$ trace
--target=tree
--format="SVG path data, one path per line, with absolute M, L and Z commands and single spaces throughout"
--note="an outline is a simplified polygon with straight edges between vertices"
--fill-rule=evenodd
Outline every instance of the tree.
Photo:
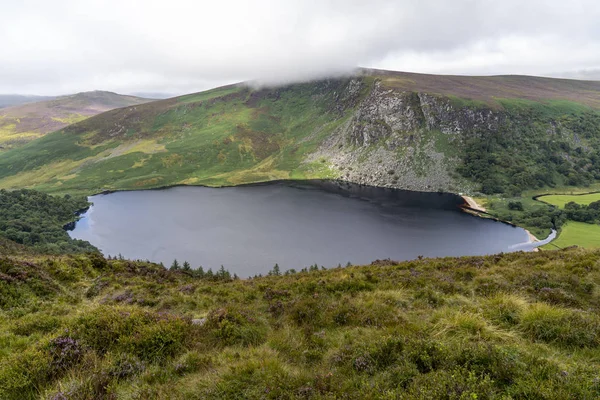
M 269 275 L 276 276 L 280 276 L 281 274 L 280 268 L 278 264 L 276 263 L 273 268 L 272 271 L 269 272 Z
M 171 271 L 176 271 L 180 269 L 180 266 L 177 260 L 178 259 L 174 259 L 174 260 L 170 268 Z
M 229 272 L 229 271 L 226 270 L 222 264 L 217 274 L 217 276 L 219 279 L 226 280 L 231 280 L 231 276 Z
M 191 268 L 190 264 L 186 261 L 184 261 L 183 266 L 183 270 L 186 271 L 190 271 L 191 269 Z
M 522 202 L 518 201 L 510 201 L 508 204 L 508 208 L 511 210 L 519 211 L 523 211 L 523 206 Z

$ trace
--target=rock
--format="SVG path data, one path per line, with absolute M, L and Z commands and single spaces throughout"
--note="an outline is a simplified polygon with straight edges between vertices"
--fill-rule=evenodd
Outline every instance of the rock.
M 192 319 L 191 321 L 192 325 L 195 325 L 202 326 L 206 323 L 207 319 L 208 318 L 200 318 L 198 319 Z

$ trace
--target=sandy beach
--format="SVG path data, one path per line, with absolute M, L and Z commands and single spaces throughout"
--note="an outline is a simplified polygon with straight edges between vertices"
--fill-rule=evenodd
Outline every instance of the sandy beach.
M 482 206 L 477 203 L 472 197 L 463 195 L 464 196 L 461 196 L 465 201 L 467 203 L 468 207 L 476 211 L 487 212 L 487 210 Z

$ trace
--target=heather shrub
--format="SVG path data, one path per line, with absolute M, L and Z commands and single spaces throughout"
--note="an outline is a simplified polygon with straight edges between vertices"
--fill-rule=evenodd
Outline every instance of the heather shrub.
M 53 359 L 50 353 L 39 348 L 31 348 L 23 352 L 17 352 L 12 354 L 7 358 L 1 360 L 0 365 L 0 398 L 4 400 L 19 400 L 33 398 L 37 395 L 38 391 L 45 383 L 49 381 L 52 371 L 51 366 Z
M 69 336 L 58 336 L 50 341 L 47 347 L 51 358 L 50 366 L 53 374 L 55 376 L 69 369 L 80 361 L 83 356 L 84 350 L 79 341 Z
M 162 315 L 154 317 L 152 323 L 137 325 L 133 334 L 129 336 L 122 337 L 119 341 L 119 348 L 138 356 L 141 360 L 156 361 L 161 361 L 178 353 L 183 350 L 187 338 L 192 328 L 191 322 L 176 316 Z
M 600 344 L 600 317 L 594 314 L 560 308 L 543 303 L 536 303 L 526 310 L 522 312 L 519 327 L 526 335 L 536 340 L 558 345 L 572 347 L 598 347 Z
M 208 330 L 211 337 L 218 343 L 226 346 L 239 344 L 243 346 L 258 345 L 265 341 L 268 329 L 265 322 L 261 319 L 256 317 L 253 313 L 246 309 L 232 306 L 227 306 L 229 307 L 216 309 L 209 313 L 204 328 Z
M 61 320 L 57 317 L 49 315 L 45 313 L 37 313 L 33 314 L 27 314 L 15 322 L 15 324 L 11 327 L 12 333 L 23 336 L 28 336 L 37 333 L 47 333 L 52 332 L 59 328 L 61 324 Z
M 182 355 L 174 362 L 173 367 L 174 371 L 179 375 L 182 375 L 192 373 L 209 368 L 212 363 L 212 358 L 209 356 L 201 354 L 196 351 L 188 351 Z

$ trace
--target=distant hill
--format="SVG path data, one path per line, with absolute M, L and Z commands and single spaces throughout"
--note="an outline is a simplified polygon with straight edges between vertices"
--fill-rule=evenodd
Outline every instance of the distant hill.
M 164 99 L 168 98 L 175 97 L 175 95 L 170 93 L 158 92 L 132 92 L 134 93 L 129 93 L 133 96 L 145 98 L 158 99 Z
M 243 84 L 231 85 L 199 93 L 112 110 L 69 126 L 23 147 L 0 154 L 0 188 L 30 187 L 52 192 L 97 192 L 102 190 L 149 188 L 176 184 L 233 185 L 277 179 L 335 178 L 363 184 L 427 191 L 509 193 L 557 185 L 586 185 L 600 180 L 600 82 L 520 76 L 494 76 L 488 77 L 444 76 L 360 69 L 355 75 L 276 87 L 256 88 Z
M 69 124 L 81 121 L 91 116 L 117 108 L 141 104 L 151 101 L 150 99 L 121 95 L 115 93 L 102 91 L 93 91 L 47 99 L 42 97 L 29 96 L 31 102 L 0 109 L 0 146 L 3 150 L 20 146 L 47 133 L 63 128 Z M 35 101 L 41 99 L 45 101 Z
M 55 96 L 46 96 L 26 95 L 4 94 L 0 94 L 0 108 L 2 108 L 28 103 L 40 101 L 50 100 L 55 98 Z

